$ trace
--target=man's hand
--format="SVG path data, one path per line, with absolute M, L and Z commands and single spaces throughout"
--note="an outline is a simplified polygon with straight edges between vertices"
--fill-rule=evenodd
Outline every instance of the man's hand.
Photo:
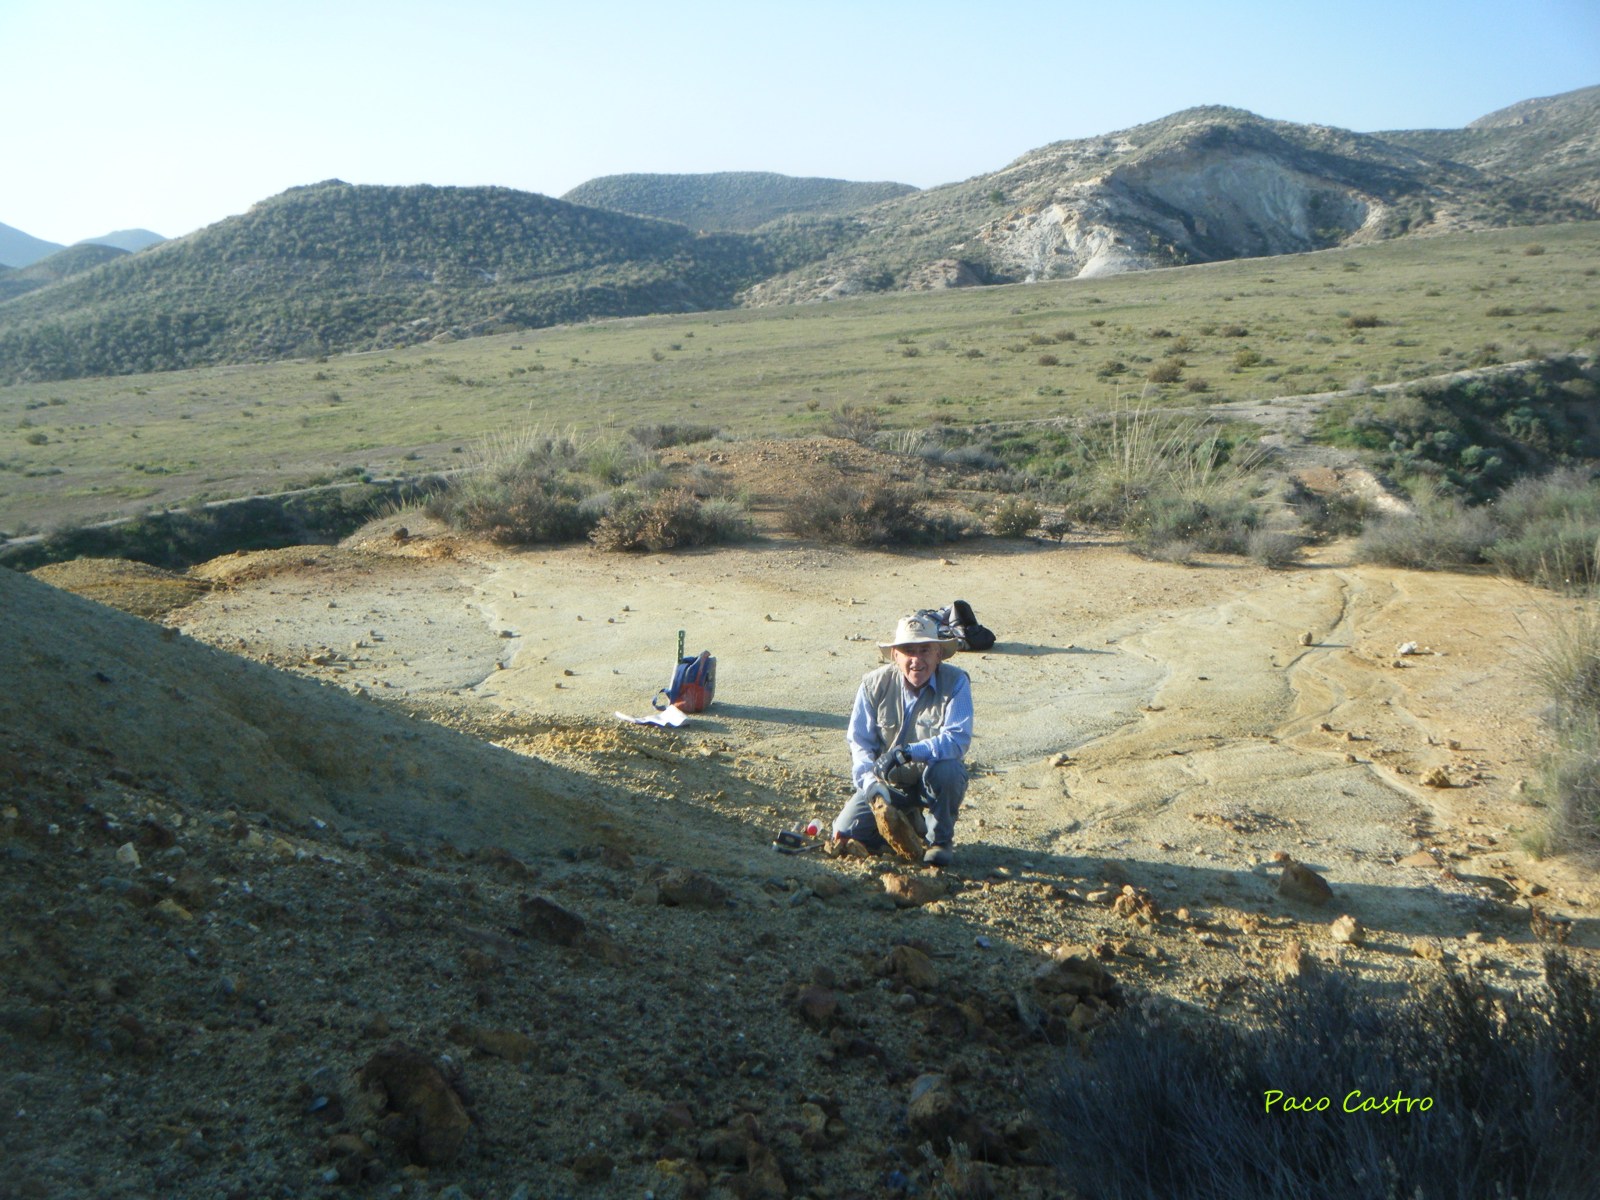
M 876 761 L 873 768 L 875 774 L 881 780 L 887 780 L 889 774 L 898 767 L 908 764 L 913 761 L 904 748 L 897 747 L 883 753 Z

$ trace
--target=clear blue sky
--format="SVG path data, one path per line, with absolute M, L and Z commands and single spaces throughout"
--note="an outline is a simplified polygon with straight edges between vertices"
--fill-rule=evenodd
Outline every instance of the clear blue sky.
M 941 0 L 777 3 L 435 0 L 0 0 L 0 112 L 6 113 L 0 176 L 0 222 L 62 244 L 134 226 L 177 237 L 290 187 L 336 176 L 355 183 L 508 186 L 557 196 L 589 178 L 610 173 L 756 170 L 930 186 L 982 174 L 1048 142 L 1111 132 L 1199 104 L 1230 104 L 1273 118 L 1367 130 L 1458 126 L 1519 100 L 1600 84 L 1600 3 L 1595 0 L 1352 0 L 1339 4 L 1295 0 L 952 3 Z

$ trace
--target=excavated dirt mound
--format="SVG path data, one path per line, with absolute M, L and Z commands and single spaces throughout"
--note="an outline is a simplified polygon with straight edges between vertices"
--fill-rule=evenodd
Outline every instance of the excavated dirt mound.
M 231 556 L 192 573 L 211 588 L 159 626 L 0 570 L 0 999 L 1 1197 L 507 1195 L 867 1197 L 908 1182 L 928 1194 L 961 1145 L 999 1196 L 1060 1196 L 1044 1154 L 1032 1090 L 1110 1014 L 1128 1006 L 1247 1015 L 1253 989 L 1298 954 L 1388 985 L 1468 962 L 1505 987 L 1534 981 L 1543 938 L 1594 955 L 1593 878 L 1575 863 L 1529 861 L 1516 833 L 1540 818 L 1521 791 L 1542 743 L 1537 699 L 1520 663 L 1560 601 L 1493 577 L 1417 574 L 1351 565 L 1336 548 L 1287 573 L 1223 559 L 1192 567 L 1143 562 L 1107 545 L 974 542 L 931 553 L 848 552 L 777 540 L 711 553 L 623 557 L 577 548 L 506 554 L 399 518 L 342 546 Z M 857 681 L 900 612 L 961 596 L 1001 638 L 994 651 L 957 658 L 973 678 L 978 728 L 953 870 L 774 851 L 777 831 L 832 814 L 845 798 L 844 719 Z M 717 704 L 676 731 L 625 723 L 668 678 L 678 629 L 720 657 Z M 1367 930 L 1361 945 L 1336 941 L 1335 919 L 1350 914 Z

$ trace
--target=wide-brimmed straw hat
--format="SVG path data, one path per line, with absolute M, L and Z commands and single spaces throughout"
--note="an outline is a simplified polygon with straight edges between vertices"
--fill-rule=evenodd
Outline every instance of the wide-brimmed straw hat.
M 892 648 L 924 644 L 935 644 L 941 646 L 947 653 L 957 650 L 960 644 L 957 639 L 941 636 L 937 621 L 933 617 L 920 613 L 914 613 L 900 618 L 890 641 L 879 643 L 880 657 L 888 662 Z

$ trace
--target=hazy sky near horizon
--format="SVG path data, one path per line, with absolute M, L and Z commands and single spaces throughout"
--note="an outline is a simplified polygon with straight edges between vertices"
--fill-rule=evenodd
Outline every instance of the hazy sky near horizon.
M 1600 84 L 1600 4 L 1592 0 L 1350 0 L 1338 5 L 1287 0 L 1126 0 L 1116 5 L 1028 0 L 992 5 L 940 0 L 774 3 L 499 0 L 275 0 L 274 4 L 179 0 L 0 0 L 0 110 L 8 114 L 0 179 L 0 222 L 60 244 L 134 227 L 178 237 L 294 186 L 334 177 L 367 184 L 499 185 L 557 196 L 596 175 L 751 170 L 931 186 L 987 173 L 1046 143 L 1112 132 L 1200 104 L 1229 104 L 1272 118 L 1362 130 L 1454 128 L 1517 101 Z

